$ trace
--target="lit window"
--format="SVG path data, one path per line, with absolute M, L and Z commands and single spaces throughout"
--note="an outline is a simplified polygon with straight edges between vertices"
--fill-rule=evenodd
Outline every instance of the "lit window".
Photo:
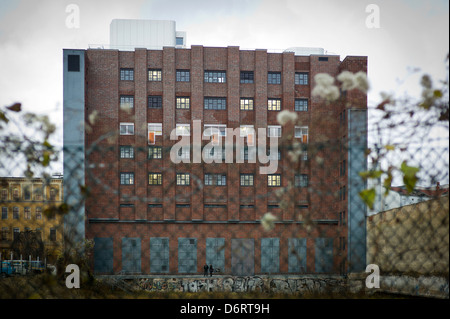
M 162 185 L 162 174 L 160 173 L 149 173 L 149 185 Z
M 273 175 L 268 175 L 268 186 L 281 186 L 281 175 L 277 174 L 271 174 Z
M 254 126 L 252 125 L 241 125 L 240 128 L 240 137 L 246 137 L 247 139 L 247 145 L 252 146 L 254 145 L 255 141 L 254 142 L 255 137 L 255 133 Z
M 176 185 L 183 186 L 191 185 L 190 184 L 190 175 L 187 173 L 177 173 L 176 176 Z
M 280 111 L 281 109 L 281 99 L 268 99 L 268 110 L 271 111 Z
M 148 70 L 148 80 L 151 81 L 162 81 L 162 71 L 160 70 Z
M 148 153 L 148 159 L 161 159 L 162 157 L 162 147 L 156 146 L 149 146 Z
M 189 148 L 185 148 L 183 147 L 179 149 L 177 153 L 177 158 L 180 159 L 190 159 L 190 150 Z
M 31 219 L 31 208 L 29 207 L 25 207 L 24 210 L 24 219 Z
M 36 218 L 37 220 L 41 220 L 42 218 L 42 208 L 40 207 L 36 207 L 35 212 L 36 214 Z
M 190 98 L 188 97 L 177 97 L 176 100 L 176 108 L 179 109 L 189 109 L 190 107 Z
M 251 98 L 241 98 L 240 101 L 240 110 L 253 110 L 254 108 L 254 100 Z

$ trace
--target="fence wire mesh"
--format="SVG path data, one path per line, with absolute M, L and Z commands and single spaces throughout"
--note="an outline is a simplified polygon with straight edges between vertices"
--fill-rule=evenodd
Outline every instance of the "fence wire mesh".
M 51 154 L 64 153 L 64 176 L 14 177 L 15 165 L 11 160 L 1 162 L 5 177 L 1 179 L 1 298 L 56 297 L 113 297 L 151 292 L 201 292 L 206 293 L 239 292 L 245 294 L 287 293 L 297 297 L 313 295 L 324 297 L 348 296 L 351 292 L 361 297 L 378 291 L 443 298 L 448 298 L 449 242 L 449 215 L 448 184 L 438 184 L 439 180 L 448 180 L 448 119 L 434 122 L 426 117 L 428 110 L 389 111 L 380 105 L 368 113 L 348 108 L 346 113 L 323 114 L 310 124 L 309 137 L 297 136 L 293 123 L 284 125 L 277 153 L 270 155 L 279 162 L 274 174 L 259 174 L 260 163 L 251 163 L 259 154 L 253 152 L 247 136 L 247 148 L 217 148 L 202 155 L 204 159 L 226 160 L 226 154 L 233 154 L 233 163 L 173 163 L 170 156 L 175 141 L 163 140 L 147 146 L 148 135 L 121 136 L 118 132 L 86 131 L 86 147 L 66 146 L 58 151 L 54 146 Z M 65 286 L 66 266 L 75 263 L 81 270 L 81 285 L 91 292 L 75 292 Z M 191 162 L 197 150 L 191 147 L 174 155 Z M 381 275 L 377 287 L 376 270 L 367 272 L 367 265 L 375 265 Z M 45 148 L 38 157 L 41 164 L 46 161 Z M 24 152 L 18 148 L 5 148 L 5 152 Z M 436 134 L 436 127 L 443 128 L 444 138 Z M 327 117 L 341 117 L 339 122 L 327 121 Z

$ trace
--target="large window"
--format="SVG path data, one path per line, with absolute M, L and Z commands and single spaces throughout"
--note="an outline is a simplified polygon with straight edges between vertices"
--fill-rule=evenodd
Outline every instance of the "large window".
M 268 84 L 281 84 L 281 73 L 279 72 L 268 72 Z
M 19 219 L 20 217 L 19 211 L 19 207 L 13 207 L 13 219 Z
M 162 108 L 162 96 L 148 96 L 148 107 L 151 108 Z
M 2 220 L 8 219 L 8 207 L 2 207 Z
M 306 99 L 295 99 L 295 111 L 308 111 L 308 100 Z
M 158 69 L 154 70 L 148 70 L 148 80 L 151 81 L 162 81 L 162 71 Z
M 240 83 L 254 83 L 254 72 L 252 71 L 241 71 L 240 74 Z
M 280 111 L 281 109 L 281 99 L 275 98 L 272 98 L 268 99 L 268 110 L 271 111 Z
M 161 159 L 162 157 L 162 147 L 158 146 L 149 146 L 148 151 L 148 159 Z
M 252 98 L 241 98 L 240 101 L 240 110 L 253 110 L 254 108 L 254 99 Z
M 120 135 L 134 135 L 134 123 L 120 123 Z
M 130 158 L 130 159 L 134 158 L 134 150 L 133 146 L 120 146 L 120 158 Z
M 177 70 L 176 73 L 176 81 L 179 82 L 189 82 L 190 80 L 190 71 L 188 70 Z
M 176 184 L 180 186 L 185 186 L 190 185 L 190 177 L 189 173 L 177 173 L 176 176 Z
M 254 184 L 254 175 L 252 174 L 241 174 L 240 177 L 240 185 L 243 186 L 253 186 Z
M 295 187 L 307 187 L 308 185 L 308 175 L 304 174 L 296 174 L 295 177 Z
M 281 175 L 279 174 L 270 174 L 272 175 L 268 175 L 268 186 L 281 186 Z
M 120 184 L 123 185 L 133 185 L 134 183 L 134 173 L 120 173 Z
M 190 136 L 190 124 L 176 124 L 176 136 Z
M 298 72 L 296 73 L 295 74 L 295 84 L 298 85 L 308 85 L 308 73 L 304 72 Z
M 204 184 L 207 186 L 225 186 L 226 184 L 226 175 L 224 174 L 210 174 L 208 173 L 204 175 Z
M 209 110 L 225 110 L 226 108 L 226 98 L 222 97 L 208 97 L 204 98 L 204 109 Z
M 277 125 L 269 125 L 268 128 L 268 136 L 271 137 L 281 137 L 281 130 L 282 130 L 281 126 Z
M 179 109 L 189 109 L 190 107 L 190 98 L 188 97 L 177 97 L 176 100 L 176 108 Z
M 299 138 L 301 139 L 301 143 L 307 144 L 308 142 L 308 127 L 303 127 L 295 126 L 295 138 Z
M 205 71 L 204 74 L 204 82 L 213 83 L 225 83 L 226 81 L 226 72 L 224 71 Z
M 120 98 L 120 108 L 126 110 L 134 107 L 134 96 L 130 95 L 121 95 Z
M 156 143 L 156 136 L 162 136 L 162 123 L 148 123 L 148 144 L 151 145 Z
M 120 69 L 120 80 L 134 81 L 134 69 L 127 68 L 124 68 Z
M 149 185 L 162 185 L 162 174 L 160 173 L 149 173 Z

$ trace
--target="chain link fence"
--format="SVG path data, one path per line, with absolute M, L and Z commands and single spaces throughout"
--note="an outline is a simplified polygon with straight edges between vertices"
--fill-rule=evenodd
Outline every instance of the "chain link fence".
M 194 291 L 201 296 L 231 296 L 227 293 L 240 293 L 240 297 L 283 295 L 295 297 L 316 296 L 324 298 L 353 296 L 360 298 L 379 293 L 448 298 L 449 242 L 448 183 L 437 183 L 448 179 L 448 100 L 447 119 L 440 118 L 427 109 L 389 109 L 387 102 L 369 110 L 368 114 L 349 109 L 347 114 L 332 114 L 341 116 L 340 125 L 349 129 L 334 138 L 313 128 L 327 129 L 327 117 L 318 118 L 299 139 L 293 123 L 286 123 L 275 154 L 263 153 L 278 161 L 277 170 L 272 174 L 259 174 L 260 163 L 252 161 L 263 154 L 252 148 L 247 134 L 247 147 L 217 148 L 203 152 L 203 160 L 225 161 L 227 154 L 233 154 L 233 163 L 191 163 L 198 149 L 192 147 L 173 152 L 173 141 L 142 147 L 126 141 L 117 133 L 110 132 L 93 140 L 87 130 L 86 148 L 66 147 L 62 150 L 49 146 L 46 138 L 34 142 L 41 145 L 37 163 L 47 167 L 53 154 L 64 153 L 64 176 L 31 177 L 29 166 L 23 177 L 14 178 L 16 162 L 2 160 L 1 197 L 1 298 L 57 297 L 108 298 L 162 293 L 169 297 Z M 73 275 L 65 269 L 72 263 L 80 268 L 80 289 L 68 289 L 67 278 Z M 5 151 L 10 155 L 23 150 L 5 143 Z M 172 156 L 190 163 L 173 164 Z M 147 140 L 148 136 L 136 136 L 136 140 Z

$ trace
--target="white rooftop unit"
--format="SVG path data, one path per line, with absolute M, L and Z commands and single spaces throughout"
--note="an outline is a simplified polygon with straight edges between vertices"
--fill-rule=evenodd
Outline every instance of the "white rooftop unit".
M 325 55 L 325 51 L 323 48 L 307 47 L 292 47 L 287 49 L 283 52 L 294 52 L 294 55 L 299 56 L 321 55 Z
M 133 50 L 136 48 L 161 49 L 165 46 L 186 48 L 186 33 L 181 31 L 176 31 L 176 22 L 168 20 L 147 20 L 125 19 L 113 19 L 110 25 L 110 49 L 129 50 Z

